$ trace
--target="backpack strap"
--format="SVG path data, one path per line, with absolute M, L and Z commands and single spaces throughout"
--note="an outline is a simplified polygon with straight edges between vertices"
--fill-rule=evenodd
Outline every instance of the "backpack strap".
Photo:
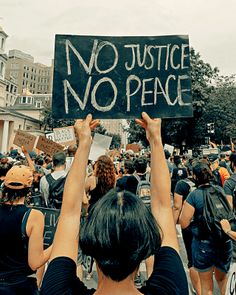
M 55 181 L 56 180 L 52 177 L 51 173 L 45 176 L 47 181 L 49 185 L 49 188 Z
M 29 216 L 31 212 L 32 208 L 31 208 L 27 210 L 24 215 L 22 220 L 21 227 L 22 238 L 26 238 L 27 236 L 26 230 L 26 226 L 28 219 Z

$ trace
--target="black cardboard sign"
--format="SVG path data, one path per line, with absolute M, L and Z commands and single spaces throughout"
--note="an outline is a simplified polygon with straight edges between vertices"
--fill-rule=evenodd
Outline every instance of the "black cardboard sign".
M 151 117 L 189 117 L 193 116 L 190 75 L 190 65 L 188 36 L 131 37 L 74 36 L 70 35 L 56 35 L 55 44 L 55 57 L 53 91 L 53 118 L 83 118 L 89 113 L 93 113 L 93 118 L 110 119 L 124 119 L 140 117 L 142 111 L 146 111 Z

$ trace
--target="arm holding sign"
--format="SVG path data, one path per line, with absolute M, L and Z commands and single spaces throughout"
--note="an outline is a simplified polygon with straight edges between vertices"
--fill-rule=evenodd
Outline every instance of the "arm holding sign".
M 79 146 L 77 150 L 69 173 L 66 180 L 63 197 L 63 201 L 59 221 L 54 239 L 54 241 L 51 259 L 61 256 L 65 256 L 77 261 L 78 249 L 78 241 L 80 224 L 81 206 L 84 194 L 87 163 L 91 144 L 91 130 L 95 128 L 100 122 L 96 120 L 92 122 L 92 116 L 88 115 L 84 121 L 80 120 L 77 120 L 74 127 L 79 139 Z
M 170 191 L 170 182 L 169 171 L 166 162 L 162 143 L 161 134 L 161 119 L 151 119 L 146 113 L 142 113 L 142 120 L 136 118 L 136 122 L 143 127 L 146 131 L 146 136 L 150 144 L 151 152 L 151 206 L 152 212 L 154 216 L 161 228 L 163 233 L 162 242 L 162 246 L 168 246 L 174 248 L 179 254 L 179 247 L 176 234 L 176 230 L 171 206 Z
M 21 148 L 22 152 L 24 155 L 27 161 L 29 166 L 32 171 L 35 171 L 35 167 L 33 162 L 28 152 L 23 145 Z

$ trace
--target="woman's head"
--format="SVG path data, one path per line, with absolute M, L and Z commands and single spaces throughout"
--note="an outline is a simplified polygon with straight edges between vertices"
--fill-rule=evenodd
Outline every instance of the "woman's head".
M 85 254 L 94 257 L 100 269 L 104 275 L 115 281 L 122 281 L 135 271 L 143 259 L 147 258 L 158 250 L 161 244 L 161 238 L 160 229 L 157 224 L 155 219 L 143 202 L 133 194 L 127 191 L 118 192 L 112 188 L 104 197 L 99 200 L 89 213 L 88 220 L 81 232 L 80 239 L 80 245 Z
M 102 191 L 104 194 L 109 191 L 109 190 L 115 186 L 115 172 L 114 165 L 110 158 L 108 156 L 104 155 L 103 155 L 99 157 L 95 165 L 95 175 L 98 179 L 98 183 L 100 184 Z
M 27 197 L 29 194 L 31 189 L 33 178 L 33 174 L 29 167 L 22 165 L 18 166 L 13 166 L 7 173 L 4 180 L 4 183 L 2 191 L 1 202 L 13 202 L 23 197 Z
M 193 175 L 196 181 L 196 184 L 197 186 L 209 183 L 211 181 L 214 179 L 212 172 L 206 160 L 200 160 L 193 163 Z

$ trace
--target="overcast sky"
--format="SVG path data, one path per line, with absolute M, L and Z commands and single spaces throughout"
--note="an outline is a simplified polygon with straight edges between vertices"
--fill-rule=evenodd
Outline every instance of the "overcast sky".
M 9 36 L 7 42 L 7 49 L 19 49 L 34 56 L 36 62 L 40 62 L 49 65 L 53 56 L 55 34 L 100 35 L 131 35 L 156 36 L 160 35 L 189 34 L 190 43 L 201 55 L 205 62 L 218 67 L 223 75 L 236 74 L 236 0 L 163 0 L 72 0 L 41 0 L 37 1 L 27 0 L 0 0 L 0 24 Z

